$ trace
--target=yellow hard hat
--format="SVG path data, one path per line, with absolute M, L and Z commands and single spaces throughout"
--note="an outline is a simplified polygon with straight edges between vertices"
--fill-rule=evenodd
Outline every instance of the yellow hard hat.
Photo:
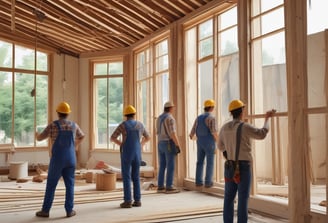
M 211 99 L 207 99 L 209 100 L 205 100 L 204 105 L 204 107 L 214 107 L 215 105 L 215 101 Z
M 244 107 L 246 105 L 240 100 L 232 100 L 229 105 L 229 112 L 230 112 L 237 109 Z
M 56 112 L 65 114 L 69 114 L 71 112 L 70 105 L 66 102 L 62 102 L 60 103 L 59 103 L 57 107 Z
M 134 114 L 136 113 L 136 109 L 131 105 L 129 105 L 125 107 L 124 110 L 123 114 L 125 115 Z

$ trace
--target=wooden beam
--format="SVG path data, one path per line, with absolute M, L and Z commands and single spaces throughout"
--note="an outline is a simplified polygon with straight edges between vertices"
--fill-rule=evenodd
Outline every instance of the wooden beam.
M 326 66 L 325 67 L 325 77 L 326 85 L 325 83 L 326 88 L 325 89 L 326 101 L 326 105 L 328 105 L 328 67 L 328 54 L 326 53 L 325 62 Z M 326 143 L 326 201 L 328 201 L 328 151 L 327 140 Z M 328 49 L 328 31 L 327 28 L 324 32 L 325 40 L 325 47 L 324 52 L 328 52 L 327 51 Z M 328 112 L 326 112 L 326 139 L 328 139 L 328 122 L 327 120 L 328 116 Z M 328 206 L 326 206 L 326 217 L 328 220 Z
M 15 29 L 15 0 L 12 0 L 11 7 L 11 30 L 14 31 Z
M 310 207 L 310 167 L 308 158 L 309 149 L 308 118 L 306 112 L 308 106 L 307 95 L 307 0 L 285 0 L 285 17 L 286 51 L 287 84 L 288 102 L 288 135 L 289 145 L 288 154 L 289 160 L 288 165 L 289 175 L 288 173 L 289 195 L 289 208 L 290 214 L 289 218 L 290 222 L 305 223 L 311 222 Z

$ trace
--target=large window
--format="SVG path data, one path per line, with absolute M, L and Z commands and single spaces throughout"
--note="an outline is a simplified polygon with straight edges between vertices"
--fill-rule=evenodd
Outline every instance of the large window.
M 270 133 L 265 140 L 254 140 L 255 159 L 256 163 L 255 167 L 256 180 L 258 188 L 258 193 L 263 193 L 263 184 L 285 185 L 288 181 L 287 174 L 287 153 L 288 137 L 287 98 L 287 81 L 286 72 L 284 18 L 284 9 L 283 0 L 271 1 L 257 0 L 252 2 L 251 23 L 252 32 L 251 39 L 252 61 L 252 68 L 251 79 L 249 88 L 251 93 L 249 99 L 249 116 L 255 126 L 260 127 L 263 125 L 265 112 L 271 109 L 276 109 L 279 113 L 272 119 Z
M 48 145 L 46 141 L 40 142 L 36 142 L 35 137 L 35 131 L 40 131 L 48 124 L 48 102 L 49 56 L 45 53 L 37 51 L 36 56 L 34 49 L 13 44 L 8 42 L 0 41 L 0 144 L 13 144 L 17 147 L 31 147 Z
M 185 32 L 185 80 L 186 94 L 188 98 L 186 98 L 186 104 L 188 113 L 186 115 L 186 135 L 188 135 L 191 129 L 195 119 L 199 114 L 203 112 L 203 102 L 207 99 L 214 99 L 215 80 L 214 77 L 214 52 L 215 54 L 214 45 L 214 19 L 210 18 L 189 28 Z M 195 171 L 197 154 L 197 150 L 195 141 L 188 140 L 188 160 L 189 166 L 187 175 L 190 179 L 195 177 Z
M 239 58 L 238 45 L 237 18 L 237 7 L 234 7 L 218 15 L 218 79 L 219 87 L 218 92 L 218 96 L 219 122 L 224 123 L 231 118 L 227 108 L 231 100 L 238 98 L 240 98 Z
M 142 150 L 146 152 L 150 152 L 156 147 L 154 138 L 155 138 L 154 132 L 156 120 L 156 118 L 163 110 L 164 103 L 169 100 L 170 95 L 169 78 L 169 43 L 168 39 L 162 39 L 160 40 L 151 42 L 147 47 L 136 52 L 136 56 L 137 94 L 137 114 L 138 118 L 145 126 L 149 133 L 153 136 L 151 142 L 146 144 Z
M 123 108 L 123 60 L 119 59 L 118 60 L 98 61 L 93 63 L 93 72 L 92 74 L 94 91 L 94 110 L 95 148 L 98 149 L 104 149 L 119 150 L 119 147 L 112 143 L 109 138 L 118 125 L 122 122 L 123 118 L 122 114 Z

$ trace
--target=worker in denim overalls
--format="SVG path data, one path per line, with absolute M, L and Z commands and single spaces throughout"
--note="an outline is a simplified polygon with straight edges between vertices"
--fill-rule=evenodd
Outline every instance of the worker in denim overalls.
M 203 186 L 204 182 L 207 188 L 212 187 L 213 183 L 212 179 L 213 177 L 214 163 L 216 143 L 218 139 L 218 130 L 216 118 L 214 117 L 212 113 L 214 109 L 215 104 L 214 100 L 210 99 L 204 102 L 204 113 L 198 116 L 194 123 L 193 127 L 189 135 L 192 140 L 196 134 L 197 138 L 197 156 L 196 171 L 195 182 L 196 186 Z M 204 161 L 206 157 L 206 165 L 205 182 L 203 181 L 203 175 Z
M 50 137 L 53 143 L 51 153 L 45 194 L 43 203 L 42 210 L 37 212 L 35 216 L 42 217 L 49 217 L 49 212 L 53 202 L 55 193 L 56 187 L 60 178 L 63 177 L 66 189 L 65 200 L 65 204 L 66 216 L 69 217 L 73 216 L 77 213 L 73 210 L 74 202 L 74 192 L 75 172 L 76 160 L 75 147 L 81 142 L 84 137 L 84 134 L 76 123 L 67 120 L 67 115 L 71 112 L 69 104 L 63 102 L 58 105 L 56 112 L 57 111 L 59 119 L 49 124 L 41 134 L 36 133 L 36 139 L 39 141 Z
M 145 129 L 143 124 L 135 119 L 136 110 L 131 104 L 124 109 L 124 114 L 126 118 L 126 121 L 122 122 L 115 130 L 111 136 L 111 140 L 115 143 L 120 146 L 121 152 L 121 170 L 123 182 L 124 198 L 124 202 L 119 205 L 122 208 L 141 207 L 140 175 L 141 151 L 143 145 L 150 139 L 149 134 Z M 134 201 L 132 204 L 131 187 L 131 178 L 133 183 L 133 195 Z M 122 134 L 123 138 L 121 142 L 118 138 Z

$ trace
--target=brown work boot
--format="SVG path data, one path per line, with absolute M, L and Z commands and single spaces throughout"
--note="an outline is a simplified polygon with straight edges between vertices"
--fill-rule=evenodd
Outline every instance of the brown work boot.
M 158 187 L 157 189 L 157 193 L 165 193 L 166 191 L 165 187 Z
M 130 202 L 126 202 L 126 201 L 120 204 L 121 209 L 122 208 L 131 208 L 132 207 L 132 203 Z
M 166 188 L 166 193 L 165 191 L 166 194 L 179 193 L 180 191 L 180 190 L 174 187 L 168 187 L 170 188 Z
M 76 211 L 72 210 L 72 211 L 66 214 L 66 217 L 71 217 L 76 215 Z
M 36 216 L 39 217 L 49 217 L 49 212 L 46 212 L 41 210 L 37 212 L 36 211 Z
M 141 207 L 141 201 L 134 201 L 132 204 L 133 207 Z

